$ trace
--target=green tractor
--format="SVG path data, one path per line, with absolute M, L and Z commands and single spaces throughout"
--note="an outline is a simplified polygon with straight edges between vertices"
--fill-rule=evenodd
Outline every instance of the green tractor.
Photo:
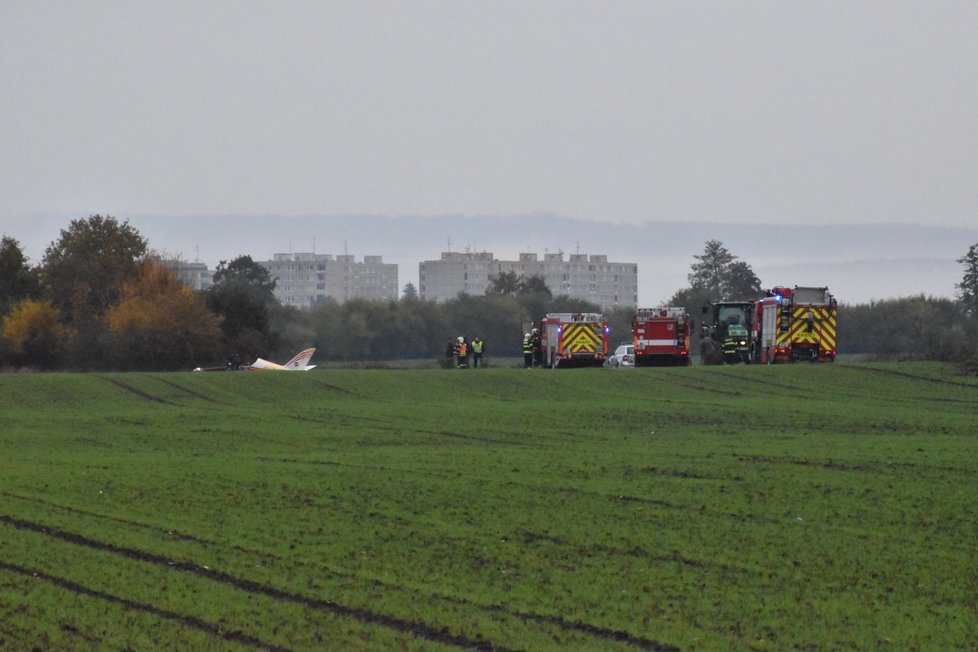
M 749 335 L 755 308 L 755 301 L 715 301 L 702 308 L 704 316 L 701 334 L 700 353 L 702 364 L 709 365 L 729 364 L 739 362 L 750 363 Z

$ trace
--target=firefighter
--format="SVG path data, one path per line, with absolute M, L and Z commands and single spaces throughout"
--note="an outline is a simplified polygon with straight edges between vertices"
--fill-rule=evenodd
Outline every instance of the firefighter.
M 457 353 L 457 344 L 450 338 L 446 338 L 446 346 L 444 354 L 444 361 L 443 368 L 451 368 L 455 362 L 455 360 Z
M 725 364 L 731 363 L 736 360 L 737 350 L 737 343 L 734 337 L 729 337 L 729 336 L 724 339 L 722 350 Z
M 468 368 L 468 343 L 464 337 L 460 336 L 457 340 L 457 362 L 458 368 Z
M 738 323 L 733 323 L 728 326 L 727 335 L 724 339 L 722 349 L 725 363 L 747 362 L 749 358 L 748 335 L 747 329 Z
M 485 350 L 484 342 L 477 336 L 471 341 L 472 368 L 478 368 L 483 354 Z
M 532 360 L 534 366 L 542 366 L 542 343 L 539 329 L 533 328 L 530 333 L 530 337 L 532 348 Z
M 534 354 L 534 350 L 530 332 L 524 333 L 522 344 L 522 350 L 524 358 L 524 368 L 530 368 L 533 366 Z

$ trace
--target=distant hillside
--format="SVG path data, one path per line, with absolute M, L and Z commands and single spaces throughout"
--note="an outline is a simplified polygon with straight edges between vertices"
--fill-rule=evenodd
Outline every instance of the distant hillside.
M 514 259 L 522 252 L 606 254 L 610 260 L 639 264 L 639 302 L 645 306 L 666 300 L 674 291 L 685 286 L 690 264 L 708 239 L 720 240 L 737 257 L 749 263 L 765 285 L 828 285 L 840 300 L 853 303 L 906 295 L 953 296 L 963 268 L 956 262 L 978 238 L 978 228 L 859 224 L 816 226 L 662 222 L 650 222 L 640 226 L 609 224 L 544 214 L 520 216 L 233 216 L 125 216 L 150 242 L 152 248 L 190 260 L 198 259 L 212 266 L 242 254 L 265 260 L 275 253 L 310 251 L 335 254 L 378 255 L 399 266 L 399 283 L 418 282 L 418 262 L 439 257 L 443 251 L 491 251 L 497 258 Z M 43 216 L 3 217 L 0 230 L 18 239 L 34 262 L 68 224 L 72 216 Z

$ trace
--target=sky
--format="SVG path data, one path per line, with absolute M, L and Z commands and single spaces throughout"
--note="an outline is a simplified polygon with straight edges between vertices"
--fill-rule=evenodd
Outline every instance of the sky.
M 554 0 L 474 2 L 465 0 L 248 2 L 239 0 L 42 2 L 0 2 L 0 230 L 35 215 L 192 216 L 322 216 L 505 216 L 548 213 L 602 226 L 662 222 L 815 226 L 855 224 L 978 227 L 978 41 L 978 3 L 970 1 L 594 1 Z M 437 258 L 446 237 L 437 233 L 438 244 L 417 258 Z M 946 255 L 959 258 L 970 242 Z

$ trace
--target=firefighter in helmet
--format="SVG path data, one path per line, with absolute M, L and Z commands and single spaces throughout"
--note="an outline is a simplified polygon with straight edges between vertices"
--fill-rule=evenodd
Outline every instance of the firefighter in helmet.
M 534 367 L 542 365 L 542 341 L 539 329 L 533 328 L 530 333 L 530 337 L 532 348 L 532 359 Z
M 531 337 L 531 333 L 527 332 L 524 335 L 522 343 L 522 349 L 524 360 L 524 367 L 529 368 L 533 366 L 534 351 Z

